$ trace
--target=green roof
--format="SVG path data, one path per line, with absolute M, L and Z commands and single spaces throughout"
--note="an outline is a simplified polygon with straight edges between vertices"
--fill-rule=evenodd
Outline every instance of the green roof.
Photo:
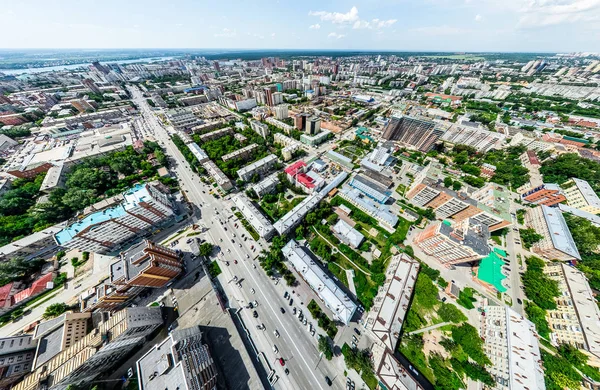
M 481 260 L 477 277 L 481 280 L 492 285 L 500 292 L 505 292 L 507 289 L 502 285 L 502 281 L 507 278 L 502 272 L 502 267 L 504 263 L 501 257 L 506 256 L 506 252 L 495 248 L 489 255 Z

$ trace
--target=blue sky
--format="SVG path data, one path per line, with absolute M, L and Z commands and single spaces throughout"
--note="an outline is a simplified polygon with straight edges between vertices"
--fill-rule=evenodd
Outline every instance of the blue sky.
M 106 0 L 102 1 L 78 0 L 0 0 L 0 15 L 3 32 L 0 48 L 233 48 L 402 50 L 431 51 L 595 51 L 600 52 L 600 0 L 363 0 L 359 1 L 273 0 L 194 1 L 190 0 Z

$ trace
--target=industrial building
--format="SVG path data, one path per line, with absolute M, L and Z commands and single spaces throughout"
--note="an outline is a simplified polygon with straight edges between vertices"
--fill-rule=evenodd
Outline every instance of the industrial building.
M 448 143 L 465 145 L 473 147 L 478 152 L 484 153 L 494 148 L 499 148 L 504 142 L 506 138 L 505 134 L 498 132 L 493 132 L 485 129 L 453 123 L 446 131 L 440 139 Z
M 333 162 L 341 165 L 347 168 L 352 170 L 354 167 L 354 165 L 351 159 L 339 153 L 332 150 L 330 150 L 324 155 L 328 158 Z
M 412 147 L 423 152 L 428 152 L 444 133 L 442 129 L 438 128 L 435 123 L 425 120 L 401 115 L 399 116 L 393 116 L 384 129 L 382 137 L 387 140 L 397 141 L 404 145 Z
M 276 156 L 271 154 L 248 165 L 241 168 L 237 171 L 238 176 L 241 180 L 248 181 L 256 174 L 263 175 L 267 173 L 274 167 L 278 160 Z
M 357 308 L 357 306 L 346 294 L 321 268 L 310 256 L 296 241 L 292 239 L 286 244 L 282 250 L 283 254 L 301 276 L 311 287 L 327 308 L 331 310 L 336 319 L 348 326 Z
M 359 191 L 345 184 L 338 193 L 341 198 L 347 200 L 353 205 L 378 221 L 379 225 L 390 231 L 393 231 L 399 219 L 396 215 L 391 212 L 388 206 L 378 204 L 369 198 L 367 198 Z
M 350 186 L 351 186 L 359 190 L 367 196 L 381 204 L 385 204 L 391 196 L 392 192 L 389 190 L 363 176 L 359 175 L 355 175 L 349 182 Z
M 525 225 L 535 230 L 535 232 L 543 236 L 541 240 L 533 244 L 532 251 L 550 260 L 560 260 L 565 261 L 580 260 L 581 258 L 569 229 L 560 210 L 541 205 L 541 206 L 529 209 L 525 215 Z
M 63 229 L 54 236 L 58 245 L 68 248 L 97 253 L 107 253 L 114 250 L 126 242 L 138 236 L 143 232 L 164 223 L 174 216 L 174 209 L 168 194 L 161 184 L 157 182 L 139 184 L 122 194 L 123 200 L 121 204 L 89 214 Z
M 144 390 L 186 389 L 195 390 L 213 390 L 217 388 L 217 368 L 211 355 L 207 344 L 203 342 L 202 332 L 198 326 L 184 329 L 176 329 L 170 332 L 166 339 L 152 348 L 139 359 L 136 364 L 139 389 Z
M 243 194 L 239 194 L 232 199 L 237 208 L 252 227 L 259 235 L 261 237 L 267 240 L 271 238 L 275 233 L 273 226 L 270 222 L 258 209 L 246 195 Z
M 185 108 L 181 108 L 177 109 L 174 109 L 167 111 L 166 116 L 167 118 L 175 129 L 180 130 L 191 128 L 200 124 L 201 124 L 201 120 L 193 114 L 192 110 Z

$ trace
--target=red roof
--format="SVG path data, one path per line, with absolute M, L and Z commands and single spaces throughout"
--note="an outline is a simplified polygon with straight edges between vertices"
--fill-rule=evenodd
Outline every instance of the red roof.
M 294 176 L 302 172 L 304 167 L 306 167 L 306 163 L 304 161 L 300 160 L 292 164 L 285 169 L 286 174 L 291 175 L 289 176 Z
M 296 176 L 296 179 L 299 183 L 308 188 L 315 188 L 314 179 L 304 173 L 301 173 Z
M 6 301 L 11 299 L 10 298 L 10 293 L 12 289 L 14 283 L 10 283 L 1 287 L 0 288 L 0 308 L 5 307 L 6 305 Z
M 48 273 L 43 276 L 32 283 L 31 287 L 21 291 L 13 296 L 13 305 L 28 298 L 37 295 L 45 290 L 48 283 L 52 281 L 54 276 L 53 273 Z
M 532 165 L 540 165 L 540 163 L 534 150 L 528 150 L 527 153 L 529 160 Z

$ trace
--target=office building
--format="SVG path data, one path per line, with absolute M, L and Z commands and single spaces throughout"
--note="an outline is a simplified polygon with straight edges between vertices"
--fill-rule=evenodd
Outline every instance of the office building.
M 171 331 L 168 338 L 156 345 L 140 358 L 136 363 L 137 369 L 138 385 L 140 390 L 163 390 L 167 389 L 212 390 L 217 390 L 217 369 L 208 347 L 203 341 L 202 333 L 199 327 L 177 329 Z
M 250 127 L 258 134 L 263 138 L 266 139 L 270 132 L 269 133 L 269 128 L 267 125 L 255 120 L 250 120 Z
M 374 304 L 367 316 L 365 327 L 380 342 L 384 344 L 386 348 L 392 351 L 396 350 L 404 320 L 408 311 L 420 266 L 418 261 L 403 253 L 392 257 L 385 273 L 385 282 L 380 288 L 374 300 Z
M 68 248 L 97 253 L 108 253 L 145 232 L 168 221 L 175 215 L 173 205 L 168 194 L 168 190 L 158 182 L 139 184 L 122 194 L 123 201 L 115 206 L 89 214 L 59 232 L 54 236 L 58 245 Z
M 525 192 L 526 193 L 521 194 L 521 198 L 526 201 L 532 203 L 540 205 L 551 206 L 564 202 L 566 198 L 562 190 L 558 184 L 550 183 L 548 184 L 542 184 L 542 185 Z
M 331 310 L 335 318 L 346 325 L 349 324 L 357 308 L 357 306 L 345 293 L 320 267 L 311 257 L 304 248 L 299 245 L 296 241 L 292 239 L 282 248 L 282 253 L 300 275 L 311 287 L 327 308 Z
M 258 209 L 246 195 L 242 194 L 239 194 L 232 199 L 237 208 L 243 215 L 245 219 L 249 222 L 252 227 L 259 235 L 261 237 L 267 240 L 271 238 L 275 233 L 273 226 L 270 222 Z
M 7 389 L 22 379 L 27 374 L 31 371 L 37 345 L 37 342 L 33 339 L 31 335 L 16 336 L 0 338 L 0 388 Z
M 252 144 L 237 150 L 221 157 L 224 162 L 234 159 L 243 159 L 245 160 L 250 158 L 252 153 L 259 146 L 256 144 Z
M 337 223 L 331 228 L 334 234 L 340 241 L 349 246 L 355 249 L 359 247 L 364 240 L 364 235 L 363 235 L 342 219 L 339 219 Z
M 387 140 L 397 141 L 404 145 L 412 147 L 423 152 L 428 152 L 444 133 L 442 129 L 436 128 L 436 124 L 433 122 L 401 115 L 402 116 L 393 116 L 384 129 L 382 137 Z
M 438 222 L 431 224 L 418 234 L 413 241 L 420 249 L 428 255 L 433 257 L 443 264 L 457 264 L 479 260 L 487 256 L 492 251 L 487 243 L 489 237 L 489 233 L 484 225 L 472 223 L 473 221 L 465 220 L 460 223 L 457 223 L 453 226 L 449 221 Z
M 327 130 L 325 130 L 318 133 L 314 135 L 302 134 L 301 134 L 300 138 L 300 142 L 310 146 L 317 146 L 330 138 L 331 132 Z
M 544 274 L 549 278 L 557 282 L 560 294 L 555 300 L 557 307 L 546 311 L 546 319 L 551 332 L 550 338 L 553 345 L 570 344 L 588 355 L 593 366 L 598 366 L 600 362 L 600 310 L 596 302 L 595 295 L 590 286 L 585 274 L 568 264 L 562 263 L 547 263 L 544 269 Z
M 311 135 L 315 135 L 319 133 L 321 129 L 321 119 L 318 117 L 315 116 L 308 118 L 306 122 L 306 132 Z
M 361 175 L 356 175 L 350 180 L 349 184 L 360 191 L 364 194 L 378 202 L 382 204 L 385 204 L 391 196 L 392 192 L 386 188 L 375 182 Z
M 252 185 L 252 189 L 256 194 L 259 198 L 274 191 L 279 183 L 278 173 L 277 172 L 270 175 L 258 183 L 253 186 Z
M 572 178 L 561 186 L 566 199 L 567 204 L 571 207 L 594 214 L 600 214 L 600 199 L 587 181 L 576 178 Z
M 536 329 L 533 323 L 507 306 L 484 306 L 485 316 L 481 316 L 481 325 L 480 330 L 481 336 L 484 341 L 484 349 L 492 364 L 488 369 L 490 373 L 496 380 L 493 390 L 517 390 L 528 389 L 545 390 L 544 373 Z
M 130 353 L 143 345 L 147 337 L 163 324 L 160 307 L 137 307 L 124 309 L 113 314 L 105 313 L 97 314 L 89 332 L 82 338 L 68 347 L 63 346 L 64 340 L 60 337 L 52 337 L 56 332 L 51 332 L 40 339 L 40 345 L 44 342 L 43 357 L 45 362 L 37 366 L 32 373 L 14 387 L 15 390 L 37 390 L 41 388 L 49 390 L 63 390 L 69 385 L 84 387 L 91 384 L 107 373 L 115 369 L 115 365 Z M 42 351 L 38 349 L 35 357 L 39 360 Z
M 569 229 L 560 210 L 543 205 L 529 209 L 525 215 L 525 224 L 528 228 L 532 228 L 537 233 L 543 236 L 541 240 L 533 244 L 532 249 L 534 252 L 550 260 L 560 260 L 565 261 L 580 260 L 581 258 Z
M 273 153 L 263 158 L 241 168 L 237 172 L 238 176 L 241 180 L 248 181 L 256 174 L 263 175 L 269 172 L 275 165 L 278 161 L 277 157 Z
M 208 160 L 201 164 L 209 175 L 221 189 L 222 191 L 226 192 L 233 188 L 233 183 L 229 179 L 218 167 L 212 160 Z

